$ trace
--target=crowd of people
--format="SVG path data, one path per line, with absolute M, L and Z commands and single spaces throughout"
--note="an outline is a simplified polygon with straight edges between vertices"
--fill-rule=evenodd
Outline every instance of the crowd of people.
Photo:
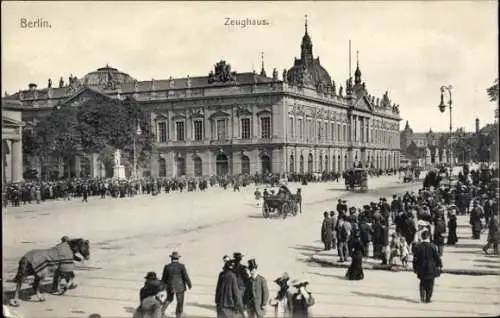
M 492 247 L 494 253 L 498 254 L 498 244 L 500 240 L 498 214 L 498 185 L 497 170 L 487 169 L 471 172 L 465 167 L 456 183 L 446 183 L 436 188 L 424 188 L 414 192 L 407 192 L 401 195 L 394 195 L 390 204 L 384 196 L 378 202 L 371 202 L 360 209 L 353 206 L 348 207 L 346 200 L 339 200 L 335 211 L 325 211 L 321 229 L 321 237 L 325 250 L 337 249 L 339 262 L 345 262 L 351 259 L 351 264 L 346 274 L 349 280 L 361 280 L 365 277 L 362 268 L 363 258 L 371 257 L 381 261 L 380 265 L 393 266 L 399 258 L 402 267 L 407 267 L 411 256 L 413 263 L 413 269 L 423 280 L 421 288 L 424 292 L 423 302 L 431 302 L 432 289 L 430 279 L 432 275 L 439 276 L 439 269 L 442 265 L 441 260 L 445 246 L 453 246 L 458 242 L 457 229 L 457 214 L 469 215 L 469 223 L 471 227 L 471 235 L 474 240 L 479 240 L 482 232 L 488 228 L 487 244 L 482 249 L 487 254 Z M 431 273 L 426 273 L 428 269 L 419 262 L 435 259 Z M 471 205 L 464 208 L 462 200 L 464 196 L 471 199 Z M 426 246 L 419 244 L 428 241 L 435 249 L 436 255 Z M 480 176 L 471 178 L 470 174 Z M 390 233 L 393 225 L 394 231 Z
M 338 181 L 343 176 L 339 173 L 327 172 L 320 174 L 300 174 L 292 173 L 287 175 L 273 174 L 265 174 L 225 176 L 198 177 L 152 178 L 144 178 L 137 180 L 121 180 L 110 178 L 76 178 L 67 180 L 45 181 L 31 181 L 3 184 L 2 203 L 4 208 L 10 206 L 16 207 L 34 203 L 38 204 L 51 200 L 70 200 L 75 197 L 87 203 L 89 197 L 108 198 L 122 198 L 133 197 L 137 195 L 158 195 L 162 193 L 179 192 L 204 191 L 215 186 L 236 191 L 251 184 L 260 185 L 268 184 L 273 185 L 280 184 L 281 180 L 286 179 L 290 182 L 321 182 Z M 391 173 L 392 170 L 374 172 L 375 176 Z

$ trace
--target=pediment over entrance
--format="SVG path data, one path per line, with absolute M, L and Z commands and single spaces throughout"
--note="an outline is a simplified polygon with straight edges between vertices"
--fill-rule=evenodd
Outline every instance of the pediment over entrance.
M 257 112 L 257 116 L 273 115 L 272 114 L 272 112 L 270 110 L 264 109 L 264 110 Z
M 354 107 L 355 107 L 355 109 L 366 112 L 372 112 L 372 108 L 370 104 L 370 102 L 366 96 L 363 96 L 357 100 Z
M 218 117 L 227 117 L 231 116 L 227 113 L 222 111 L 217 111 L 211 115 L 210 118 L 211 119 Z
M 96 100 L 104 100 L 102 99 L 110 100 L 114 100 L 114 99 L 104 94 L 95 88 L 91 88 L 87 86 L 83 86 L 71 96 L 62 102 L 63 105 L 69 105 L 77 107 L 83 105 L 89 101 Z

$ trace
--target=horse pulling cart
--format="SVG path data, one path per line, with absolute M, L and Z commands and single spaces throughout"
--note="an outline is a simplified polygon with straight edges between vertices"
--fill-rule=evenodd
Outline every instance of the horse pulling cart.
M 347 191 L 354 191 L 357 189 L 364 192 L 368 191 L 368 174 L 366 169 L 360 168 L 354 168 L 346 171 L 344 176 L 345 180 L 345 186 Z
M 272 194 L 263 197 L 262 213 L 265 218 L 269 217 L 274 213 L 284 219 L 290 214 L 296 216 L 300 209 L 301 211 L 301 193 L 300 189 L 297 190 L 297 194 L 293 194 L 290 190 L 286 185 L 281 185 L 276 195 Z

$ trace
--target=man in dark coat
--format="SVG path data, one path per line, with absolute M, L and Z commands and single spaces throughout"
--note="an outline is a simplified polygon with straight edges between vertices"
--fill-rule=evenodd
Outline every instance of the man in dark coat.
M 186 269 L 185 265 L 179 262 L 180 256 L 178 252 L 174 252 L 170 255 L 171 263 L 166 265 L 163 270 L 162 281 L 166 284 L 167 288 L 167 300 L 164 311 L 172 301 L 175 293 L 177 303 L 176 310 L 176 317 L 181 317 L 183 312 L 184 298 L 184 294 L 186 290 L 186 286 L 191 290 L 192 285 Z
M 482 210 L 479 206 L 478 201 L 474 201 L 472 211 L 471 209 L 470 218 L 470 224 L 472 228 L 472 233 L 473 239 L 480 239 L 480 235 L 482 227 L 481 220 L 483 216 Z
M 243 305 L 238 285 L 237 277 L 234 271 L 235 264 L 234 260 L 230 260 L 225 263 L 223 270 L 220 274 L 218 280 L 215 293 L 215 300 L 217 311 L 217 318 L 229 318 L 238 317 L 243 310 Z
M 162 283 L 161 281 L 157 279 L 157 276 L 155 272 L 148 272 L 145 277 L 145 281 L 144 285 L 140 290 L 140 304 L 145 298 L 156 295 L 158 293 L 159 287 Z
M 322 223 L 321 232 L 321 240 L 324 244 L 324 249 L 329 251 L 332 247 L 333 234 L 332 229 L 333 227 L 332 223 L 332 219 L 329 217 L 329 213 L 325 211 L 324 214 L 324 219 Z
M 237 278 L 238 286 L 240 293 L 240 298 L 243 299 L 244 294 L 246 286 L 247 286 L 249 278 L 249 273 L 247 267 L 241 263 L 243 256 L 243 254 L 239 252 L 235 252 L 234 254 L 233 252 L 234 264 L 234 274 L 235 272 Z
M 415 247 L 413 259 L 413 270 L 417 275 L 420 280 L 420 284 L 419 288 L 421 301 L 425 303 L 430 303 L 431 301 L 434 285 L 435 278 L 439 276 L 442 268 L 442 262 L 436 246 L 431 243 L 429 239 L 430 234 L 427 230 L 422 233 L 422 242 Z
M 248 284 L 247 288 L 245 290 L 244 300 L 244 304 L 248 311 L 248 318 L 260 318 L 264 317 L 265 313 L 265 308 L 268 302 L 269 298 L 269 292 L 268 288 L 267 283 L 264 277 L 257 273 L 257 265 L 254 259 L 248 261 L 249 266 L 248 267 L 251 275 Z

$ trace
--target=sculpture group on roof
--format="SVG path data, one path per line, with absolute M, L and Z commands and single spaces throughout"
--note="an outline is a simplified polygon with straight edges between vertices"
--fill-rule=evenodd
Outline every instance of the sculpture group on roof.
M 236 79 L 236 72 L 232 72 L 230 64 L 226 63 L 223 59 L 221 61 L 215 64 L 214 67 L 214 71 L 210 71 L 210 72 L 208 76 L 208 82 L 209 84 L 219 82 L 224 82 L 235 81 Z

